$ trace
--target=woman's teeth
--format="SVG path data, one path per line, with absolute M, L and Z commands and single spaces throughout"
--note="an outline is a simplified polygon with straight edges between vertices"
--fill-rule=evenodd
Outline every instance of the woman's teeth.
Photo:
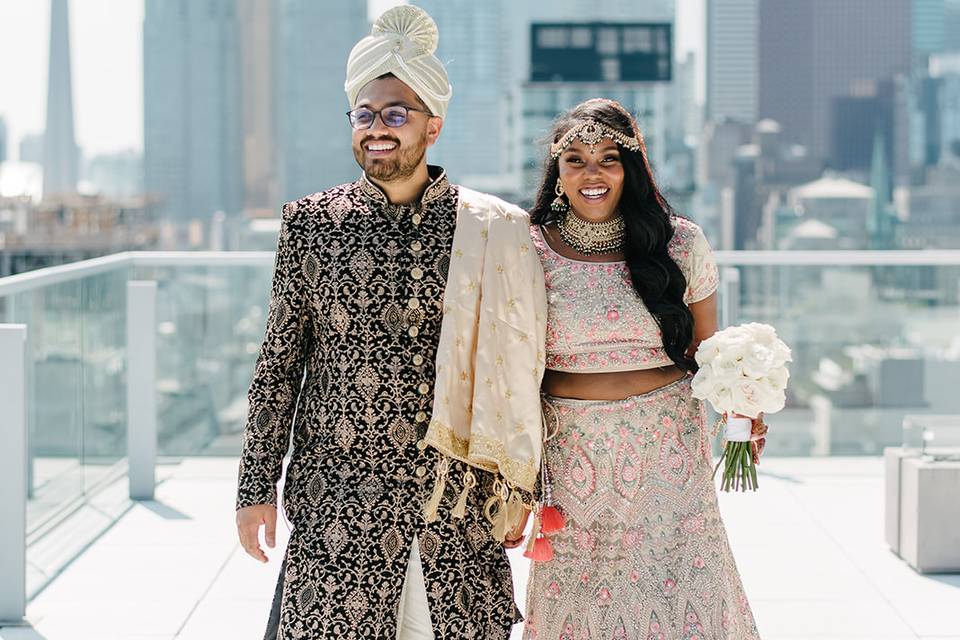
M 590 199 L 599 199 L 603 197 L 609 190 L 608 188 L 589 188 L 587 189 L 581 189 L 580 192 L 585 198 Z

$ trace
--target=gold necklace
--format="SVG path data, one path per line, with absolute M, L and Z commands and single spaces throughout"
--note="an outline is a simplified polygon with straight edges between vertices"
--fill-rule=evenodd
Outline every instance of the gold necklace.
M 565 243 L 580 253 L 586 255 L 594 255 L 622 251 L 625 235 L 625 224 L 622 214 L 618 214 L 612 219 L 601 222 L 590 222 L 579 217 L 569 208 L 557 221 L 557 227 L 561 237 Z

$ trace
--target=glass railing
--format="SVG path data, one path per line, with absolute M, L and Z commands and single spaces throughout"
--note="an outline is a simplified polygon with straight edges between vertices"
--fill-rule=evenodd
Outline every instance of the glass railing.
M 28 530 L 34 529 L 124 469 L 127 424 L 126 367 L 127 282 L 135 279 L 157 282 L 156 323 L 137 329 L 156 332 L 157 439 L 159 456 L 238 455 L 245 418 L 245 396 L 264 329 L 273 263 L 272 253 L 130 253 L 0 279 L 0 321 L 28 325 L 27 363 L 29 479 Z M 769 419 L 775 436 L 768 439 L 769 455 L 878 455 L 884 446 L 899 444 L 905 415 L 960 414 L 960 251 L 947 252 L 718 252 L 722 273 L 721 323 L 753 321 L 772 323 L 794 352 L 787 409 Z

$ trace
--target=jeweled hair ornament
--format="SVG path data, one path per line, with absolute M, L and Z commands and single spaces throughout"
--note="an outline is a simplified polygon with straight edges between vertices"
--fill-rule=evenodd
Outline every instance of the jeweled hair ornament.
M 605 138 L 609 138 L 625 149 L 635 152 L 641 151 L 642 143 L 637 135 L 629 136 L 603 123 L 591 119 L 587 119 L 580 122 L 569 130 L 556 142 L 551 145 L 550 156 L 554 161 L 577 139 L 590 147 L 590 153 L 594 154 L 596 145 Z

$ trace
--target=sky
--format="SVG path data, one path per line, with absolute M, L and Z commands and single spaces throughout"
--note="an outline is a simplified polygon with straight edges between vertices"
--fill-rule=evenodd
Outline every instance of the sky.
M 69 0 L 75 122 L 77 141 L 87 156 L 133 149 L 142 151 L 142 36 L 143 0 Z M 0 117 L 5 119 L 9 136 L 9 159 L 17 159 L 20 139 L 25 135 L 42 132 L 44 127 L 49 36 L 49 0 L 0 0 Z M 703 51 L 703 0 L 677 0 L 676 44 L 678 55 L 688 50 Z M 369 13 L 373 16 L 400 2 L 396 0 L 368 0 Z

